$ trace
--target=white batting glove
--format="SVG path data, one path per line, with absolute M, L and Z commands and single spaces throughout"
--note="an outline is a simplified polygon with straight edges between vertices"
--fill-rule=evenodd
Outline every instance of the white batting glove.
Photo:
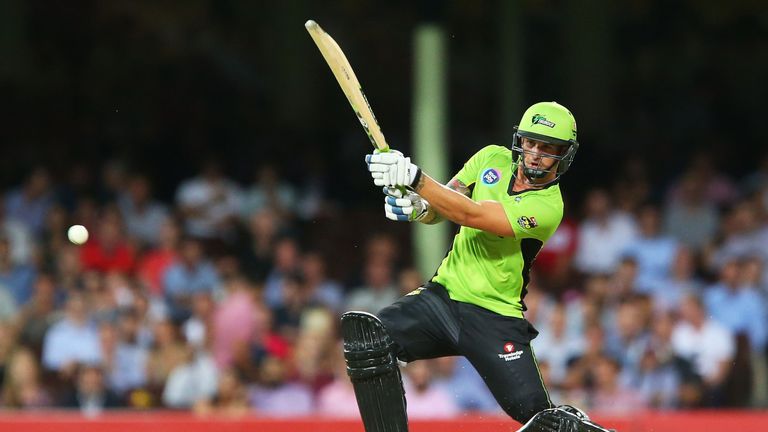
M 427 213 L 429 203 L 416 193 L 406 190 L 405 195 L 400 189 L 389 187 L 384 187 L 382 191 L 386 194 L 385 201 L 385 214 L 388 219 L 396 221 L 420 221 Z
M 420 168 L 411 162 L 409 157 L 405 157 L 402 153 L 396 150 L 390 150 L 386 152 L 375 150 L 373 154 L 367 154 L 365 160 L 372 177 L 375 185 L 379 186 L 396 187 L 407 187 L 412 188 L 414 184 L 421 174 Z

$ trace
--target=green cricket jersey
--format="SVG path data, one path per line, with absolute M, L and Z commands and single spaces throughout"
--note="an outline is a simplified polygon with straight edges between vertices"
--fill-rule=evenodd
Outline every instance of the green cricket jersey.
M 452 300 L 474 304 L 503 315 L 522 318 L 524 307 L 522 300 L 525 295 L 531 264 L 546 240 L 553 235 L 563 217 L 563 203 L 559 185 L 553 184 L 543 189 L 520 192 L 511 192 L 514 180 L 512 174 L 518 167 L 512 163 L 512 151 L 508 148 L 492 144 L 482 149 L 469 159 L 457 175 L 457 179 L 472 189 L 471 198 L 476 201 L 493 200 L 502 204 L 516 237 L 503 237 L 463 225 L 454 239 L 451 249 L 441 264 L 432 280 L 446 287 Z

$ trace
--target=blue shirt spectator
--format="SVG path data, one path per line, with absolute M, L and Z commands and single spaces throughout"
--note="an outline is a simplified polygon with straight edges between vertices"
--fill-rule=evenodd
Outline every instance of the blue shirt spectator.
M 747 335 L 752 350 L 756 352 L 763 352 L 765 349 L 768 330 L 766 323 L 766 312 L 762 297 L 754 288 L 741 285 L 731 286 L 721 282 L 707 289 L 704 295 L 704 301 L 708 313 L 711 317 L 729 330 L 734 334 L 743 333 Z
M 640 212 L 638 220 L 640 235 L 628 245 L 623 254 L 624 256 L 633 258 L 637 264 L 637 277 L 634 284 L 639 292 L 650 293 L 664 289 L 663 282 L 668 278 L 679 248 L 679 242 L 672 237 L 660 234 L 661 220 L 659 210 L 653 206 L 645 206 Z
M 68 368 L 77 363 L 94 364 L 101 363 L 102 357 L 98 329 L 89 321 L 84 301 L 80 295 L 72 295 L 67 301 L 65 317 L 50 328 L 46 334 L 43 342 L 42 363 L 45 368 L 57 371 Z

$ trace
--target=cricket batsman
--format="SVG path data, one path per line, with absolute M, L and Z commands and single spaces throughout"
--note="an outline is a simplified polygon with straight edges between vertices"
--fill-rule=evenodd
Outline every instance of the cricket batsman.
M 514 135 L 511 148 L 491 144 L 473 155 L 447 185 L 439 184 L 403 154 L 394 150 L 369 154 L 365 159 L 375 185 L 385 189 L 385 216 L 392 220 L 435 224 L 447 219 L 461 226 L 446 256 L 429 282 L 374 315 L 361 312 L 347 312 L 342 317 L 342 330 L 348 374 L 352 380 L 366 432 L 404 432 L 408 430 L 405 399 L 398 363 L 446 356 L 463 355 L 474 365 L 505 412 L 524 426 L 519 430 L 529 432 L 606 432 L 578 409 L 568 406 L 554 407 L 545 388 L 530 341 L 539 333 L 524 317 L 526 288 L 532 263 L 544 243 L 554 234 L 564 214 L 559 179 L 569 168 L 578 149 L 576 121 L 569 110 L 553 101 L 533 104 L 525 111 Z

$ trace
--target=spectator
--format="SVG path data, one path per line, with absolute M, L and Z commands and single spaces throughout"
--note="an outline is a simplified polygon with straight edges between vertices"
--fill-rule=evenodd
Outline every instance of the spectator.
M 573 219 L 566 217 L 561 222 L 556 231 L 544 245 L 534 261 L 533 268 L 542 284 L 553 289 L 562 289 L 569 281 L 572 270 L 574 257 L 578 246 L 578 236 L 579 228 L 577 223 Z
M 189 349 L 178 336 L 178 328 L 170 321 L 164 320 L 156 323 L 154 329 L 154 342 L 150 352 L 147 367 L 147 371 L 148 383 L 151 388 L 158 390 L 163 388 L 171 372 L 178 366 L 183 364 L 187 361 L 189 353 Z
M 732 334 L 745 333 L 751 348 L 755 353 L 764 353 L 768 336 L 768 324 L 766 320 L 768 316 L 764 301 L 759 292 L 752 286 L 746 285 L 740 279 L 740 275 L 745 262 L 735 259 L 731 259 L 722 265 L 719 279 L 717 283 L 707 288 L 704 293 L 704 301 L 708 316 L 724 327 Z
M 8 237 L 0 237 L 0 285 L 2 285 L 7 289 L 13 300 L 13 305 L 20 307 L 25 305 L 32 295 L 32 290 L 36 272 L 32 266 L 24 264 L 18 264 L 13 261 L 11 254 L 11 246 Z
M 608 356 L 600 356 L 593 365 L 595 382 L 595 388 L 592 407 L 595 411 L 607 414 L 620 415 L 626 415 L 636 410 L 641 410 L 645 408 L 646 404 L 638 392 L 634 389 L 624 385 L 619 381 L 619 377 L 620 365 L 618 361 Z
M 204 162 L 200 175 L 182 182 L 177 190 L 176 197 L 176 202 L 185 221 L 185 232 L 193 236 L 208 240 L 228 240 L 233 233 L 234 224 L 241 206 L 241 198 L 239 189 L 235 183 L 223 175 L 222 167 L 219 162 L 213 159 L 209 159 Z
M 638 291 L 645 293 L 653 293 L 667 288 L 662 284 L 670 275 L 671 267 L 679 247 L 676 240 L 661 233 L 661 220 L 658 208 L 652 205 L 646 205 L 640 211 L 638 218 L 639 236 L 627 246 L 624 255 L 633 258 L 638 263 L 637 276 L 635 285 Z
M 675 354 L 692 363 L 695 371 L 702 380 L 711 398 L 717 400 L 725 380 L 730 370 L 730 363 L 735 354 L 735 341 L 733 335 L 724 327 L 707 317 L 704 306 L 699 298 L 694 296 L 686 296 L 682 302 L 680 312 L 682 319 L 675 327 L 672 334 L 672 347 Z
M 433 360 L 433 386 L 441 388 L 446 393 L 453 396 L 455 404 L 463 411 L 498 414 L 503 412 L 491 393 L 483 379 L 465 357 L 461 356 L 453 357 L 440 357 Z
M 312 308 L 317 307 L 311 297 L 312 293 L 310 292 L 302 275 L 298 274 L 293 274 L 286 276 L 283 280 L 283 285 L 284 299 L 282 305 L 274 309 L 274 326 L 278 334 L 290 343 L 294 344 L 297 340 L 299 328 L 303 314 Z
M 51 405 L 52 401 L 41 380 L 39 366 L 34 354 L 28 349 L 21 348 L 14 351 L 10 356 L 6 365 L 2 387 L 1 401 L 3 406 L 8 408 L 31 409 L 46 407 Z
M 339 283 L 327 277 L 326 272 L 326 263 L 324 258 L 317 252 L 308 252 L 302 259 L 301 267 L 307 289 L 313 301 L 330 309 L 340 313 L 343 302 L 343 289 Z
M 194 411 L 199 414 L 205 415 L 212 414 L 228 417 L 239 417 L 246 414 L 248 410 L 248 403 L 246 390 L 236 371 L 232 369 L 226 369 L 219 374 L 218 387 L 215 394 L 212 398 L 204 399 L 197 402 L 194 407 Z
M 670 195 L 664 210 L 664 231 L 668 233 L 688 247 L 695 251 L 699 251 L 706 245 L 713 240 L 718 225 L 719 215 L 715 204 L 705 199 L 705 186 L 702 178 L 691 175 L 685 175 L 678 184 L 676 193 Z
M 374 313 L 391 304 L 397 299 L 399 295 L 397 287 L 392 283 L 392 276 L 394 272 L 391 262 L 386 261 L 383 259 L 372 257 L 365 263 L 364 285 L 354 289 L 348 297 L 344 310 L 356 310 Z
M 550 378 L 550 382 L 555 386 L 560 386 L 564 381 L 566 377 L 568 361 L 580 354 L 583 348 L 584 342 L 578 334 L 575 335 L 567 331 L 566 322 L 566 311 L 562 304 L 557 304 L 548 316 L 549 323 L 531 343 L 535 349 L 537 358 L 547 362 L 550 368 L 549 372 Z
M 164 205 L 154 200 L 152 196 L 150 180 L 146 176 L 139 174 L 135 174 L 129 180 L 127 189 L 119 194 L 117 204 L 125 224 L 128 235 L 138 240 L 143 245 L 155 246 L 161 238 L 161 230 L 168 217 L 168 211 Z
M 639 299 L 632 298 L 620 303 L 617 308 L 615 320 L 612 325 L 607 327 L 606 350 L 622 367 L 629 370 L 636 371 L 639 367 L 640 362 L 649 342 L 649 336 L 646 330 Z
M 211 356 L 205 351 L 201 350 L 197 351 L 190 349 L 185 362 L 176 366 L 170 373 L 163 392 L 163 401 L 165 406 L 173 408 L 190 408 L 201 401 L 208 400 L 216 394 L 218 374 L 215 364 Z
M 254 181 L 244 193 L 241 212 L 243 218 L 247 220 L 256 213 L 266 210 L 274 212 L 281 220 L 294 218 L 296 212 L 298 203 L 296 193 L 293 187 L 289 184 L 281 180 L 276 166 L 269 164 L 265 164 L 258 168 Z
M 251 387 L 249 391 L 250 406 L 258 413 L 265 416 L 282 417 L 302 416 L 311 414 L 314 410 L 312 394 L 310 388 L 303 383 L 288 381 L 288 366 L 286 360 L 273 356 L 267 356 L 261 364 L 259 383 Z
M 342 355 L 343 350 L 343 346 L 336 346 L 331 354 L 333 366 L 333 380 L 320 390 L 317 399 L 317 406 L 316 413 L 320 415 L 333 418 L 358 419 L 360 415 L 355 394 L 353 388 L 352 383 L 347 375 L 345 359 Z
M 123 396 L 134 390 L 142 388 L 147 384 L 147 368 L 149 353 L 147 349 L 139 344 L 138 337 L 139 326 L 136 311 L 132 309 L 125 309 L 120 312 L 117 329 L 108 324 L 102 326 L 102 347 L 110 346 L 112 353 L 107 352 L 104 347 L 105 366 L 109 387 L 119 395 Z M 105 343 L 105 336 L 115 340 L 110 343 Z M 117 333 L 113 335 L 109 333 Z
M 164 286 L 164 291 L 171 315 L 175 320 L 184 320 L 190 316 L 191 300 L 194 294 L 203 292 L 212 293 L 219 287 L 219 277 L 214 265 L 204 256 L 202 244 L 197 240 L 189 237 L 182 240 L 178 260 L 169 266 L 163 276 Z
M 450 393 L 443 387 L 433 385 L 431 364 L 431 360 L 420 360 L 409 363 L 405 370 L 404 385 L 405 391 L 409 396 L 407 406 L 407 411 L 409 419 L 424 419 L 451 418 L 459 414 L 459 409 Z
M 75 388 L 63 401 L 62 406 L 68 408 L 78 408 L 85 416 L 94 416 L 100 414 L 106 409 L 120 408 L 124 405 L 116 394 L 106 387 L 103 370 L 99 365 L 82 365 L 78 367 L 75 384 Z
M 18 324 L 20 341 L 37 353 L 41 353 L 44 338 L 50 326 L 54 324 L 58 318 L 58 312 L 56 309 L 56 290 L 53 277 L 49 274 L 39 274 L 35 282 L 32 298 L 22 310 L 18 318 Z
M 101 347 L 97 328 L 89 317 L 83 296 L 72 293 L 65 304 L 65 314 L 63 318 L 51 327 L 45 335 L 42 358 L 44 368 L 60 372 L 67 376 L 73 374 L 78 363 L 96 364 L 102 361 Z
M 652 298 L 656 309 L 662 311 L 678 310 L 682 299 L 687 295 L 696 295 L 700 293 L 702 288 L 702 282 L 695 276 L 696 266 L 695 258 L 691 250 L 687 247 L 679 247 L 671 267 L 671 272 L 669 276 L 666 280 L 659 283 L 659 289 L 652 291 Z
M 614 211 L 608 195 L 604 190 L 592 190 L 586 198 L 586 216 L 579 227 L 579 244 L 575 258 L 575 265 L 578 270 L 586 274 L 605 273 L 612 273 L 618 265 L 622 254 L 626 247 L 634 241 L 637 236 L 637 230 L 635 221 L 631 216 Z
M 182 324 L 182 331 L 187 342 L 190 346 L 196 349 L 208 348 L 211 335 L 211 327 L 215 305 L 210 293 L 202 292 L 193 295 L 192 302 L 192 316 Z M 241 325 L 245 321 L 240 321 Z
M 4 201 L 0 201 L 0 237 L 9 239 L 11 261 L 18 264 L 28 264 L 32 256 L 35 249 L 34 240 L 26 221 L 16 219 L 6 214 Z
M 148 289 L 148 293 L 153 297 L 157 298 L 161 298 L 165 295 L 163 278 L 165 273 L 170 266 L 179 260 L 178 251 L 180 239 L 180 229 L 177 221 L 171 218 L 166 218 L 159 229 L 158 239 L 155 247 L 149 250 L 140 258 L 137 268 L 137 275 L 142 284 Z
M 94 238 L 81 247 L 81 259 L 84 270 L 92 270 L 100 272 L 116 272 L 129 273 L 133 271 L 135 263 L 135 257 L 134 250 L 127 241 L 123 229 L 123 224 L 120 214 L 114 209 L 109 209 L 103 214 L 99 222 Z
M 264 301 L 269 307 L 274 308 L 281 306 L 284 301 L 283 283 L 285 278 L 290 274 L 295 274 L 300 271 L 301 261 L 301 254 L 297 241 L 289 237 L 278 240 L 274 247 L 274 260 L 272 268 L 266 279 L 264 289 Z
M 238 256 L 245 275 L 253 280 L 262 280 L 266 279 L 271 270 L 274 259 L 275 245 L 281 228 L 279 220 L 273 211 L 266 209 L 252 215 L 248 220 L 245 234 L 240 236 L 242 240 L 238 246 Z
M 271 331 L 271 323 L 264 323 L 265 308 L 259 304 L 254 288 L 245 278 L 240 277 L 229 280 L 225 284 L 225 298 L 215 306 L 212 324 L 212 350 L 217 364 L 221 369 L 232 365 L 234 352 L 238 345 L 249 343 L 258 331 Z M 266 325 L 267 329 L 258 328 L 261 324 Z
M 22 186 L 8 192 L 5 197 L 5 201 L 4 205 L 6 217 L 12 220 L 21 221 L 27 225 L 34 236 L 42 232 L 46 214 L 54 202 L 54 198 L 51 188 L 51 180 L 50 175 L 47 169 L 40 167 L 36 167 L 31 172 L 24 182 Z

